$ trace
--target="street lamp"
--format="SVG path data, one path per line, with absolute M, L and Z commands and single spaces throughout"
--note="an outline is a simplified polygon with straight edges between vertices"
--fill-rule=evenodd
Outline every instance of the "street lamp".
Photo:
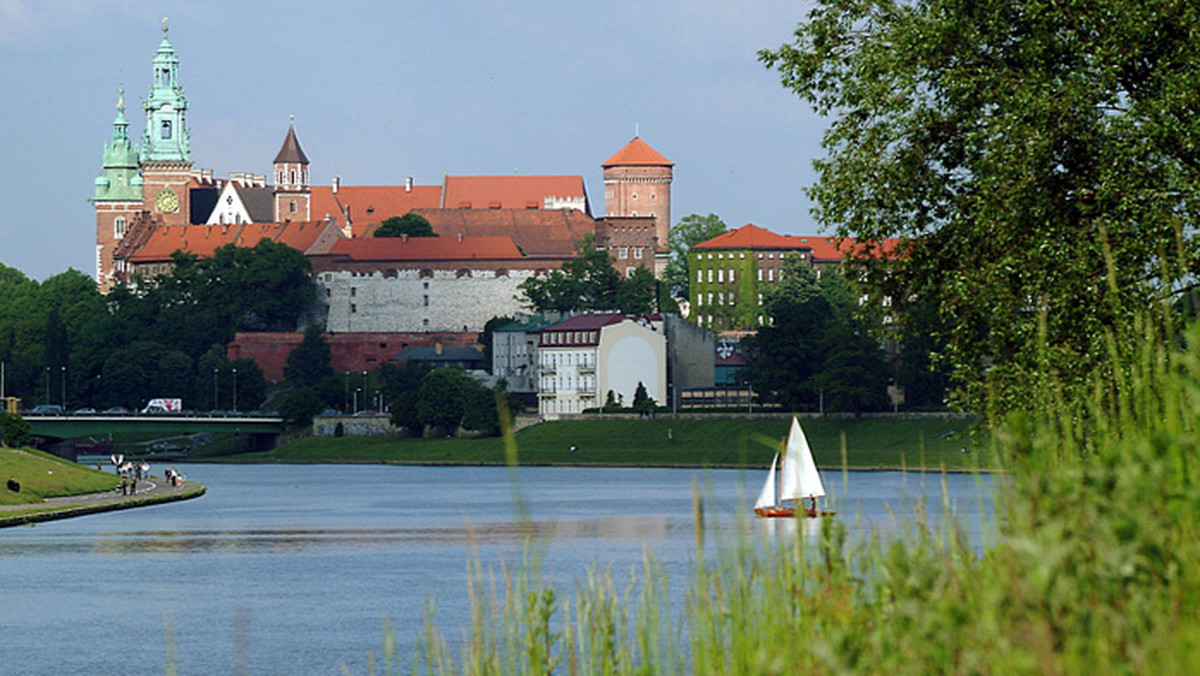
M 232 400 L 232 411 L 237 414 L 237 369 L 235 366 L 232 370 L 233 379 Z
M 358 409 L 358 394 L 361 389 L 356 387 L 353 394 L 353 413 L 357 415 Z
M 50 367 L 46 365 L 45 370 L 45 403 L 48 404 L 50 403 Z
M 348 383 L 349 374 L 348 369 L 345 373 L 345 385 L 343 407 L 343 412 L 348 407 L 350 399 Z
M 61 383 L 61 397 L 62 405 L 65 412 L 67 407 L 66 398 L 66 388 L 67 372 L 67 368 L 65 365 L 61 367 L 62 382 Z
M 215 367 L 213 368 L 214 384 L 214 393 L 213 410 L 219 410 L 219 369 Z

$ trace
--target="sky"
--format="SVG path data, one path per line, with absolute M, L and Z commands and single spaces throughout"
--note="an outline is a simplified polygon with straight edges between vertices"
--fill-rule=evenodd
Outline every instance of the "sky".
M 749 222 L 782 234 L 820 234 L 803 189 L 812 184 L 825 122 L 756 59 L 757 50 L 786 44 L 807 9 L 804 1 L 610 0 L 603 2 L 444 0 L 423 3 L 349 0 L 339 2 L 80 0 L 0 0 L 0 262 L 38 280 L 72 269 L 95 275 L 95 216 L 89 201 L 115 115 L 118 86 L 123 82 L 131 134 L 139 140 L 146 121 L 141 106 L 166 16 L 186 98 L 193 161 L 222 178 L 238 170 L 269 175 L 292 118 L 316 186 L 340 177 L 343 185 L 399 185 L 410 175 L 418 185 L 439 185 L 443 174 L 582 174 L 594 215 L 604 215 L 601 163 L 637 135 L 675 163 L 671 219 L 715 212 L 731 229 Z

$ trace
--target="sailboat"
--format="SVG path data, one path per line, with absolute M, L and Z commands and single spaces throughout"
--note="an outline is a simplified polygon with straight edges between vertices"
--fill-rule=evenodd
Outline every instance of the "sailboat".
M 755 503 L 754 510 L 757 515 L 765 517 L 796 517 L 798 508 L 801 516 L 812 517 L 830 516 L 835 513 L 818 508 L 816 499 L 825 497 L 826 493 L 807 441 L 797 419 L 793 417 L 792 425 L 782 455 L 782 464 L 780 468 L 780 454 L 775 454 L 770 471 Z M 801 506 L 802 501 L 812 500 L 807 506 Z

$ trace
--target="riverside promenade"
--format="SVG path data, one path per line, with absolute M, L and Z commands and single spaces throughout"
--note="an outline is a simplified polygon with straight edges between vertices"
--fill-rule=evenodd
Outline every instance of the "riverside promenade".
M 151 476 L 138 481 L 136 493 L 123 495 L 120 488 L 104 492 L 49 498 L 39 503 L 32 503 L 0 506 L 0 528 L 68 518 L 89 514 L 126 509 L 195 498 L 205 494 L 205 485 L 185 481 L 175 487 L 163 476 Z

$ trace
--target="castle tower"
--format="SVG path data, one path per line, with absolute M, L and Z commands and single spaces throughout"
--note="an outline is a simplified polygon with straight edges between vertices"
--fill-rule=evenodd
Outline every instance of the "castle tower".
M 151 214 L 160 217 L 165 225 L 190 225 L 190 199 L 189 184 L 192 165 L 189 134 L 186 124 L 187 103 L 178 79 L 179 60 L 167 38 L 168 27 L 163 25 L 164 36 L 153 59 L 153 77 L 144 106 L 146 117 L 146 127 L 140 155 L 146 205 Z
M 602 164 L 605 189 L 605 203 L 606 215 L 610 217 L 627 216 L 646 216 L 655 218 L 655 232 L 658 239 L 658 254 L 666 254 L 670 224 L 670 189 L 674 163 L 667 159 L 642 140 L 635 136 L 628 144 Z
M 275 183 L 275 218 L 276 222 L 291 221 L 311 221 L 310 206 L 310 194 L 308 168 L 309 161 L 301 147 L 294 131 L 294 124 L 290 123 L 284 142 L 274 161 Z
M 119 89 L 116 118 L 113 123 L 112 137 L 105 145 L 101 175 L 95 181 L 95 191 L 91 200 L 96 208 L 97 240 L 96 278 L 100 291 L 105 293 L 111 289 L 114 269 L 113 251 L 123 238 L 142 208 L 143 200 L 143 180 L 139 173 L 138 149 L 131 141 L 125 114 L 124 89 Z

